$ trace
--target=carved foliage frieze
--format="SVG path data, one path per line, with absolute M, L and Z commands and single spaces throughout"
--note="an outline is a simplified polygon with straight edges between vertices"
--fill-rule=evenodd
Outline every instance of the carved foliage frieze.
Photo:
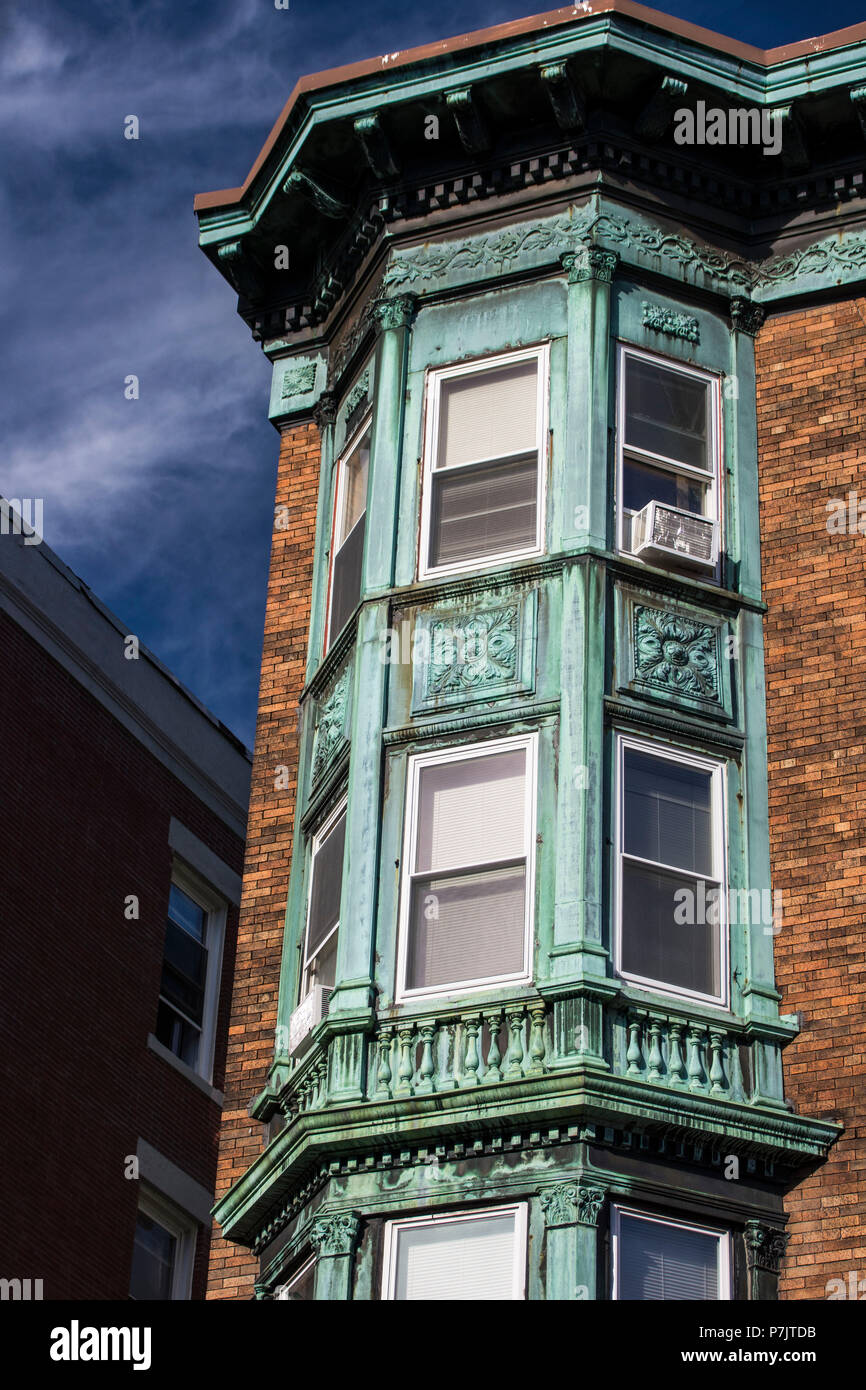
M 534 690 L 535 593 L 495 600 L 489 598 L 477 607 L 422 613 L 418 616 L 412 650 L 414 671 L 413 710 L 434 709 Z
M 697 318 L 672 309 L 670 307 L 642 301 L 642 321 L 644 325 L 654 331 L 695 343 L 700 341 L 699 322 Z
M 346 666 L 323 695 L 318 707 L 314 741 L 311 779 L 313 786 L 317 783 L 347 739 L 348 734 L 347 723 L 351 668 Z
M 702 622 L 661 609 L 635 603 L 633 611 L 633 653 L 635 681 L 667 693 L 687 695 L 698 699 L 721 703 L 720 676 L 719 629 L 716 624 Z

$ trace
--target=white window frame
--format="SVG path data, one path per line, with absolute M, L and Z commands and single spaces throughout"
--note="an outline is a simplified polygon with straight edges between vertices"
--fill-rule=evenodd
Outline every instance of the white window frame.
M 217 1020 L 222 974 L 222 967 L 227 911 L 227 904 L 199 874 L 182 860 L 175 858 L 172 866 L 171 881 L 198 904 L 206 913 L 205 944 L 208 956 L 197 1066 L 190 1069 L 203 1078 L 208 1084 L 212 1083 Z M 167 1049 L 179 1064 L 189 1066 L 171 1050 Z M 165 1001 L 174 1012 L 186 1018 L 174 1004 Z M 163 1000 L 160 988 L 159 999 Z
M 373 411 L 371 406 L 346 440 L 335 464 L 335 477 L 334 500 L 331 519 L 324 649 L 326 655 L 339 633 L 331 632 L 334 566 L 338 552 L 347 542 L 351 531 L 337 544 L 338 521 L 342 514 L 345 497 L 347 466 L 360 445 L 367 430 L 372 424 Z M 363 516 L 367 517 L 370 481 L 368 468 L 367 488 Z M 360 592 L 363 593 L 363 572 Z M 360 517 L 355 526 L 360 524 Z
M 624 529 L 625 515 L 623 503 L 625 452 L 633 453 L 636 458 L 672 474 L 679 474 L 706 484 L 711 508 L 704 518 L 713 521 L 715 532 L 713 575 L 718 578 L 721 557 L 724 553 L 724 527 L 722 445 L 721 375 L 620 341 L 617 346 L 616 466 L 616 546 L 618 553 L 625 554 L 641 565 L 648 563 L 624 544 Z M 647 450 L 625 449 L 626 416 L 626 361 L 629 357 L 646 360 L 664 368 L 701 381 L 710 387 L 708 394 L 709 401 L 707 446 L 712 465 L 709 470 L 702 470 Z M 664 565 L 657 559 L 651 563 Z
M 465 1223 L 508 1215 L 514 1215 L 514 1260 L 512 1301 L 523 1301 L 526 1296 L 527 1237 L 528 1225 L 526 1202 L 516 1202 L 495 1207 L 487 1207 L 470 1210 L 444 1212 L 391 1220 L 386 1223 L 382 1283 L 382 1299 L 396 1301 L 396 1287 L 399 1241 L 401 1232 L 425 1226 Z
M 446 998 L 469 991 L 490 989 L 505 983 L 531 984 L 534 917 L 538 740 L 537 731 L 526 734 L 499 740 L 484 741 L 410 756 L 407 774 L 407 798 L 404 830 L 398 944 L 396 1003 L 425 998 Z M 523 968 L 518 972 L 413 989 L 406 988 L 412 885 L 417 875 L 412 869 L 418 824 L 420 775 L 423 768 L 452 762 L 478 759 L 518 748 L 526 749 L 526 804 L 524 808 L 526 855 L 526 876 Z
M 174 1205 L 155 1190 L 142 1184 L 139 1193 L 136 1215 L 140 1211 L 168 1231 L 177 1240 L 174 1267 L 172 1273 L 171 1301 L 188 1301 L 191 1297 L 195 1250 L 199 1223 L 190 1215 Z
M 662 1216 L 618 1203 L 611 1204 L 612 1262 L 612 1300 L 618 1301 L 622 1264 L 621 1229 L 621 1217 L 625 1216 L 657 1224 L 695 1231 L 716 1238 L 718 1242 L 717 1276 L 719 1295 L 717 1301 L 730 1301 L 732 1297 L 732 1247 L 731 1232 L 726 1229 L 691 1221 Z
M 421 515 L 418 566 L 419 579 L 485 569 L 543 553 L 545 537 L 549 379 L 549 342 L 531 347 L 487 357 L 480 357 L 459 365 L 427 369 L 425 435 L 422 480 Z M 537 363 L 537 452 L 538 464 L 536 538 L 531 546 L 437 566 L 429 565 L 432 512 L 433 477 L 437 473 L 450 473 L 458 470 L 436 470 L 435 465 L 439 447 L 442 382 L 459 377 L 479 375 L 486 371 L 534 359 Z M 464 469 L 503 460 L 500 454 L 488 458 L 475 460 Z
M 275 1301 L 290 1300 L 292 1291 L 298 1284 L 316 1265 L 316 1256 L 313 1252 L 295 1272 L 287 1282 L 279 1286 L 274 1295 Z
M 616 737 L 615 767 L 614 961 L 615 969 L 622 978 L 654 993 L 682 998 L 727 1008 L 729 999 L 729 948 L 728 898 L 726 762 L 722 760 L 693 753 L 661 742 L 618 733 Z M 630 748 L 669 761 L 676 762 L 712 773 L 711 789 L 713 865 L 719 882 L 719 964 L 720 994 L 716 996 L 688 990 L 627 972 L 622 965 L 622 881 L 624 843 L 625 751 Z M 672 865 L 667 865 L 629 855 L 630 860 L 646 864 L 649 869 L 663 869 L 699 881 L 701 876 Z
M 312 835 L 310 847 L 309 870 L 306 899 L 306 914 L 301 956 L 301 968 L 298 1001 L 300 1005 L 311 991 L 304 989 L 306 975 L 310 959 L 308 948 L 315 860 L 321 846 L 347 809 L 347 798 L 345 794 Z M 336 923 L 319 945 L 316 952 L 317 956 L 330 939 L 340 931 L 341 911 Z

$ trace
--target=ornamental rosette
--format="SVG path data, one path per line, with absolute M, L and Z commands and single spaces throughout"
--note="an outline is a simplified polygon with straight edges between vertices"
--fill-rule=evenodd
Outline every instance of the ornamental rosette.
M 638 605 L 634 611 L 634 672 L 636 680 L 670 692 L 720 703 L 718 651 L 718 630 L 714 625 L 706 624 L 662 610 Z
M 431 654 L 427 683 L 428 696 L 464 691 L 472 691 L 515 679 L 517 670 L 518 642 L 518 606 L 511 606 L 478 615 L 466 621 L 455 623 L 442 622 L 434 624 L 431 630 Z

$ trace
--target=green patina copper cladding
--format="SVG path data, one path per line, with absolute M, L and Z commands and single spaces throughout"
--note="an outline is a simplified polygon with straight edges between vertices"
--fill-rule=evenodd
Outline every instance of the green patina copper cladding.
M 731 98 L 775 107 L 866 79 L 862 46 L 764 69 L 607 13 L 465 53 L 445 69 L 430 59 L 311 94 L 238 207 L 201 214 L 203 242 L 243 238 L 234 260 L 256 262 L 258 242 L 306 198 L 338 259 L 339 189 L 312 188 L 303 161 L 344 123 L 390 187 L 362 240 L 364 276 L 329 286 L 300 318 L 281 301 L 245 307 L 275 364 L 269 412 L 277 424 L 316 415 L 323 444 L 306 688 L 301 701 L 301 757 L 274 1063 L 252 1114 L 273 1124 L 271 1144 L 215 1209 L 226 1235 L 257 1251 L 264 1297 L 314 1251 L 317 1299 L 377 1298 L 386 1219 L 500 1201 L 526 1201 L 531 1235 L 528 1298 L 609 1298 L 606 1246 L 612 1201 L 647 1205 L 735 1232 L 735 1297 L 772 1298 L 784 1243 L 783 1192 L 825 1157 L 838 1128 L 791 1112 L 784 1099 L 782 1053 L 798 1022 L 780 1014 L 773 967 L 773 926 L 730 923 L 729 1005 L 714 1005 L 620 978 L 613 948 L 615 741 L 620 732 L 720 761 L 725 772 L 727 884 L 734 893 L 770 893 L 754 343 L 763 315 L 789 298 L 863 280 L 866 240 L 852 216 L 777 227 L 758 255 L 709 201 L 687 216 L 636 171 L 628 199 L 607 171 L 581 183 L 576 155 L 570 185 L 528 176 L 510 201 L 498 195 L 478 102 L 486 84 L 510 80 L 529 98 L 556 82 L 557 119 L 578 121 L 581 105 L 561 91 L 587 55 L 603 50 L 609 75 L 635 73 L 631 102 L 648 169 L 667 97 L 663 76 L 722 87 Z M 538 755 L 531 981 L 398 1000 L 399 914 L 411 756 L 533 733 Z M 451 574 L 419 575 L 419 531 L 432 371 L 543 344 L 548 354 L 545 526 L 541 553 Z M 638 562 L 617 549 L 615 509 L 618 345 L 623 343 L 717 377 L 720 397 L 723 560 L 715 577 L 701 578 Z M 306 1052 L 293 1061 L 287 1051 L 310 888 L 312 834 L 343 795 L 348 807 L 335 990 Z M 434 148 L 423 150 L 430 219 L 402 217 L 387 120 L 412 103 L 459 91 L 461 158 L 477 164 L 476 201 L 442 193 Z M 343 633 L 323 652 L 338 459 L 368 402 L 373 414 L 360 605 Z M 577 64 L 538 84 L 536 67 Z M 443 631 L 461 640 L 437 649 Z

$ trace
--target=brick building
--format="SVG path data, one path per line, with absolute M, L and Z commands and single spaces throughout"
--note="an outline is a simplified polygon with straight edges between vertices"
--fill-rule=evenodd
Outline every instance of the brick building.
M 861 606 L 864 553 L 855 493 L 863 436 L 866 25 L 764 53 L 623 0 L 602 0 L 301 80 L 242 187 L 198 197 L 201 246 L 239 294 L 239 310 L 274 365 L 269 414 L 282 437 L 251 813 L 209 1282 L 210 1298 L 748 1299 L 854 1297 L 866 1251 L 861 1216 L 863 1045 Z
M 2 1111 L 2 1271 L 12 1297 L 56 1299 L 203 1298 L 205 1289 L 250 769 L 247 751 L 32 532 L 28 536 L 4 503 L 0 553 L 0 719 L 5 741 L 0 826 L 4 883 L 0 894 Z

